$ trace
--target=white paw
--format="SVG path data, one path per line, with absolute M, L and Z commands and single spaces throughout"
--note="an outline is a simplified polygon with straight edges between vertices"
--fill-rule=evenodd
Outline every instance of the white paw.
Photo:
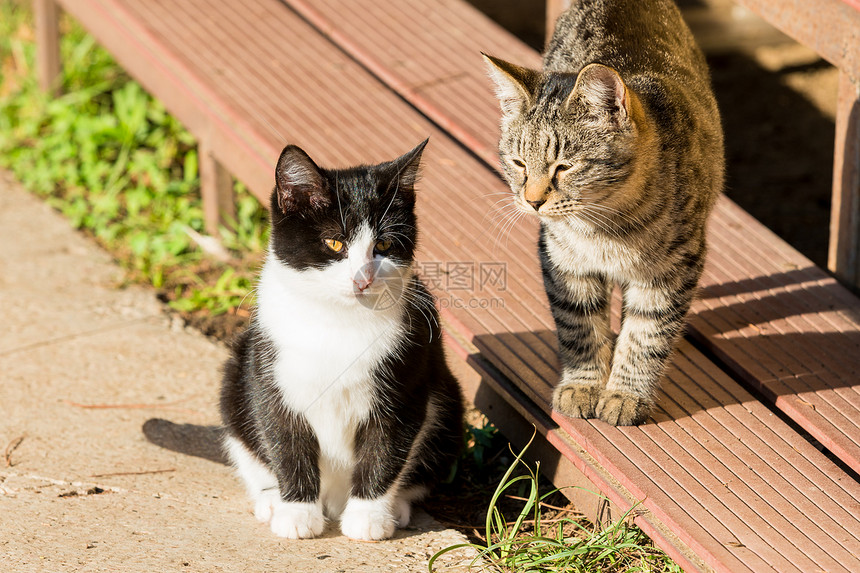
M 405 528 L 409 524 L 411 516 L 411 504 L 408 500 L 401 498 L 396 498 L 394 510 L 396 525 L 399 528 Z
M 272 531 L 276 536 L 296 539 L 311 538 L 319 535 L 323 532 L 325 521 L 320 504 L 297 502 L 279 502 L 274 505 L 270 525 Z
M 341 530 L 344 535 L 350 538 L 360 540 L 379 540 L 386 539 L 392 536 L 396 527 L 396 522 L 386 499 L 370 500 L 353 499 L 349 500 L 341 518 Z
M 281 502 L 279 490 L 276 487 L 275 489 L 262 491 L 257 498 L 255 503 L 254 514 L 256 519 L 263 523 L 269 522 L 272 516 L 274 506 Z

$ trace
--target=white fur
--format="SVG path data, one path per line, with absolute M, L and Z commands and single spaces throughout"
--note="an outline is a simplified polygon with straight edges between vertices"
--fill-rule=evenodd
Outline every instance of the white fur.
M 225 444 L 228 455 L 245 483 L 249 495 L 255 504 L 254 511 L 255 516 L 260 522 L 269 523 L 271 529 L 277 536 L 295 539 L 315 537 L 322 533 L 325 523 L 321 503 L 285 502 L 281 500 L 277 479 L 273 473 L 265 466 L 236 438 L 226 437 Z
M 372 501 L 347 499 L 354 465 L 354 440 L 356 428 L 370 415 L 376 399 L 373 373 L 381 361 L 396 351 L 402 337 L 403 301 L 383 310 L 370 307 L 361 298 L 378 294 L 392 283 L 383 282 L 395 271 L 373 252 L 376 238 L 366 224 L 348 247 L 348 257 L 321 270 L 313 269 L 298 271 L 281 263 L 271 253 L 263 269 L 259 285 L 257 318 L 260 326 L 277 348 L 278 358 L 274 365 L 275 380 L 285 406 L 304 416 L 315 433 L 320 446 L 321 499 L 315 504 L 284 503 L 279 498 L 276 477 L 237 440 L 228 437 L 227 450 L 255 503 L 255 515 L 262 521 L 271 521 L 272 532 L 285 537 L 308 537 L 320 534 L 324 523 L 323 508 L 332 519 L 344 515 L 344 532 L 359 539 L 380 539 L 391 535 L 396 524 L 409 520 L 409 500 L 397 500 L 395 487 L 381 499 Z M 353 279 L 369 271 L 374 281 L 359 294 Z
M 276 536 L 294 539 L 312 538 L 319 535 L 324 531 L 325 521 L 321 503 L 285 502 L 279 501 L 274 507 L 270 525 L 272 531 Z
M 582 221 L 576 217 L 569 217 L 561 220 L 552 220 L 547 225 L 549 232 L 546 237 L 549 256 L 554 264 L 564 271 L 571 274 L 604 274 L 613 282 L 625 282 L 629 279 L 646 279 L 654 270 L 654 261 L 648 258 L 647 250 L 632 248 L 626 238 L 606 237 L 596 240 L 592 223 Z
M 394 513 L 395 497 L 387 493 L 386 495 L 376 499 L 370 500 L 351 498 L 347 504 L 341 519 L 341 530 L 344 535 L 353 539 L 366 540 L 378 540 L 391 537 L 397 526 L 397 520 Z
M 268 522 L 271 518 L 273 502 L 280 500 L 278 492 L 278 485 L 276 476 L 253 454 L 237 439 L 229 436 L 224 439 L 228 456 L 245 484 L 249 496 L 255 503 L 255 517 L 262 522 Z
M 399 477 L 384 496 L 371 500 L 350 497 L 341 517 L 341 529 L 343 534 L 353 539 L 368 540 L 384 539 L 391 536 L 396 527 L 407 527 L 411 517 L 411 503 L 422 498 L 428 493 L 425 487 L 416 487 L 403 489 Z M 425 420 L 412 444 L 406 463 L 400 475 L 407 473 L 415 463 L 417 452 L 423 447 L 428 434 L 438 423 L 438 406 L 434 400 L 429 400 Z M 424 455 L 431 455 L 425 451 Z

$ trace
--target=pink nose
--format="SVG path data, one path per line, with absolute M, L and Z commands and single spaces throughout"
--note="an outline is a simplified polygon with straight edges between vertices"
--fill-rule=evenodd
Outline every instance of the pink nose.
M 373 282 L 373 277 L 363 277 L 359 279 L 353 279 L 354 287 L 360 292 L 362 292 L 368 288 Z

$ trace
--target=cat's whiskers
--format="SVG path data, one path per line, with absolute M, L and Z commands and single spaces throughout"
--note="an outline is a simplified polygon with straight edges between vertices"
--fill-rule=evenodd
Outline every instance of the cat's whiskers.
M 410 244 L 414 244 L 414 241 L 408 236 L 405 233 L 397 231 L 391 231 L 387 229 L 383 229 L 383 234 L 384 234 L 397 242 L 397 243 L 404 248 L 407 248 L 407 242 Z
M 384 222 L 380 223 L 385 225 L 384 229 L 395 227 L 406 227 L 410 229 L 414 228 L 413 227 L 412 225 L 406 223 L 398 222 L 388 222 L 382 221 Z
M 498 213 L 495 219 L 496 219 L 489 234 L 495 238 L 494 246 L 497 246 L 505 227 L 506 227 L 512 217 L 516 214 L 516 210 L 512 209 L 508 209 L 507 212 Z
M 506 196 L 510 196 L 512 192 L 508 191 L 496 191 L 494 192 L 486 193 L 481 196 L 483 197 Z
M 500 197 L 499 199 L 495 199 L 490 206 L 490 210 L 495 210 L 496 205 L 500 203 L 507 202 L 513 202 L 514 197 L 511 191 L 504 192 L 497 192 L 489 193 L 482 196 L 486 198 L 491 198 Z
M 593 225 L 603 232 L 623 239 L 625 234 L 617 227 L 618 219 L 624 220 L 634 219 L 623 212 L 614 208 L 596 203 L 582 201 L 579 197 L 572 199 L 563 200 L 561 206 L 555 207 L 544 213 L 546 215 L 564 217 L 575 217 Z
M 505 197 L 497 200 L 491 204 L 488 210 L 485 214 L 482 221 L 482 226 L 490 222 L 495 222 L 499 219 L 500 215 L 504 208 L 514 204 L 513 199 L 509 192 Z
M 399 177 L 400 173 L 399 170 L 395 179 L 396 185 L 393 192 L 391 199 L 385 210 L 379 220 L 381 221 L 385 221 L 388 212 L 397 196 L 399 190 L 400 184 L 400 179 Z M 386 189 L 386 193 L 391 191 L 392 182 L 389 183 Z
M 506 196 L 493 202 L 489 209 L 494 211 L 498 209 L 495 207 L 501 203 L 507 204 L 510 203 L 514 203 L 514 199 L 509 192 Z
M 335 175 L 335 195 L 337 199 L 339 212 L 342 224 L 342 228 L 345 234 L 346 229 L 346 225 L 345 218 L 341 203 L 340 196 L 339 178 L 337 172 Z
M 513 214 L 513 210 L 509 207 L 505 207 L 497 210 L 493 216 L 493 225 L 490 231 L 490 236 L 498 237 L 498 233 L 508 220 Z
M 436 297 L 428 291 L 419 288 L 412 283 L 411 282 L 407 290 L 411 301 L 416 303 L 420 306 L 425 307 L 429 310 L 435 307 Z M 434 323 L 436 323 L 435 317 L 431 317 Z
M 631 232 L 645 227 L 647 225 L 641 219 L 612 208 L 600 205 L 591 205 L 584 210 L 589 212 L 593 216 L 599 216 L 602 220 L 606 221 L 606 224 L 614 230 L 614 234 L 620 238 L 628 236 Z M 622 223 L 627 223 L 627 229 L 619 228 Z
M 511 201 L 505 203 L 498 207 L 495 207 L 492 212 L 492 220 L 495 224 L 490 233 L 494 233 L 497 229 L 499 225 L 505 221 L 512 211 L 521 210 L 515 202 Z M 501 199 L 497 204 L 504 202 Z
M 623 238 L 623 234 L 612 225 L 613 221 L 606 216 L 598 212 L 585 209 L 578 212 L 578 215 L 584 220 L 590 223 L 605 233 L 616 237 L 617 238 Z
M 236 310 L 238 311 L 242 306 L 248 298 L 250 296 L 253 294 L 256 299 L 256 295 L 258 291 L 258 286 L 255 286 L 249 290 L 241 300 L 239 304 L 237 305 Z
M 496 200 L 490 205 L 489 209 L 492 213 L 496 211 L 501 207 L 497 207 L 501 204 L 503 206 L 515 203 L 513 194 L 507 193 L 506 196 Z
M 433 325 L 438 328 L 438 322 L 435 316 L 435 297 L 430 293 L 417 288 L 411 281 L 404 291 L 404 295 L 407 303 L 420 312 L 427 322 L 430 333 L 430 341 L 432 341 Z
M 588 208 L 602 211 L 616 216 L 622 220 L 635 223 L 640 227 L 645 227 L 647 223 L 637 216 L 613 207 L 597 203 L 588 204 Z
M 500 231 L 494 244 L 494 252 L 498 251 L 499 244 L 503 235 L 505 238 L 505 246 L 507 249 L 508 240 L 511 231 L 520 220 L 529 214 L 525 211 L 514 206 L 514 210 L 511 216 L 509 216 L 507 223 Z

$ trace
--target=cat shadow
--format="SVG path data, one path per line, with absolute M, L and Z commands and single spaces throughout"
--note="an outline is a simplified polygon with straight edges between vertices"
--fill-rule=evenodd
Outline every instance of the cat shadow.
M 809 346 L 814 346 L 814 335 L 830 332 L 832 336 L 826 338 L 836 341 L 839 354 L 856 348 L 856 342 L 847 344 L 846 338 L 856 341 L 857 331 L 837 332 L 837 328 L 860 323 L 860 305 L 854 295 L 832 282 L 818 283 L 819 277 L 811 277 L 802 270 L 780 273 L 704 287 L 697 298 L 702 302 L 694 305 L 690 320 L 694 323 L 704 323 L 700 330 L 715 334 L 727 334 L 751 327 L 763 334 L 775 334 L 783 321 L 788 321 L 797 329 L 802 329 L 802 336 L 810 336 Z
M 146 421 L 142 427 L 143 434 L 147 440 L 156 445 L 165 449 L 186 455 L 203 458 L 216 463 L 227 465 L 228 461 L 221 445 L 224 437 L 224 428 L 220 426 L 185 424 L 180 424 L 160 418 L 153 418 Z

